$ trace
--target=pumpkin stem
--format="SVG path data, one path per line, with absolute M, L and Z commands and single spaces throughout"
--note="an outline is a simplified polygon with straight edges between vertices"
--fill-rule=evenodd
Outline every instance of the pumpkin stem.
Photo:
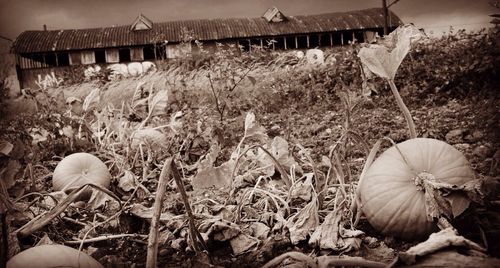
M 404 103 L 397 89 L 393 79 L 388 79 L 388 82 L 390 86 L 392 92 L 401 111 L 402 111 L 409 128 L 410 134 L 410 138 L 413 139 L 417 137 L 416 131 L 415 129 L 415 125 L 410 113 L 409 109 L 407 107 Z

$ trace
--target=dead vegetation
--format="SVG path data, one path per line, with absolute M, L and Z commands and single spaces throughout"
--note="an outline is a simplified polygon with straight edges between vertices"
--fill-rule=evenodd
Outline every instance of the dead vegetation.
M 106 266 L 157 266 L 210 267 L 225 266 L 272 267 L 297 265 L 315 267 L 350 266 L 376 267 L 409 265 L 472 266 L 480 267 L 497 265 L 499 228 L 498 223 L 498 140 L 495 129 L 498 124 L 498 93 L 491 89 L 496 63 L 485 60 L 472 66 L 478 78 L 463 67 L 463 74 L 469 77 L 465 85 L 458 74 L 443 72 L 441 66 L 426 66 L 415 58 L 424 50 L 436 58 L 449 51 L 458 54 L 457 47 L 482 50 L 469 58 L 498 58 L 498 46 L 495 35 L 462 35 L 456 40 L 440 40 L 418 46 L 402 64 L 399 71 L 404 77 L 392 76 L 415 120 L 414 130 L 420 136 L 445 140 L 464 153 L 482 182 L 483 203 L 473 203 L 460 217 L 449 219 L 454 227 L 446 226 L 423 243 L 407 242 L 375 231 L 360 213 L 357 188 L 364 165 L 368 166 L 375 157 L 372 147 L 388 148 L 376 141 L 386 136 L 398 143 L 407 139 L 406 123 L 383 81 L 375 77 L 368 81 L 357 57 L 360 46 L 327 52 L 325 65 L 311 65 L 292 54 L 251 56 L 245 55 L 237 62 L 211 61 L 173 64 L 141 78 L 131 78 L 105 84 L 93 83 L 53 89 L 49 93 L 33 90 L 33 97 L 38 113 L 3 122 L 1 140 L 2 256 L 4 261 L 21 250 L 35 245 L 57 243 L 79 248 Z M 89 152 L 106 163 L 112 178 L 109 190 L 97 184 L 86 184 L 70 193 L 52 190 L 52 172 L 62 158 L 75 152 Z M 69 95 L 81 99 L 78 105 L 67 106 L 59 102 Z M 93 193 L 84 201 L 79 201 L 80 193 L 91 188 Z M 428 85 L 437 79 L 447 80 L 440 89 Z M 458 66 L 469 62 L 456 62 L 445 70 L 460 70 Z M 450 84 L 456 85 L 450 91 L 443 88 Z M 437 41 L 446 46 L 437 49 Z

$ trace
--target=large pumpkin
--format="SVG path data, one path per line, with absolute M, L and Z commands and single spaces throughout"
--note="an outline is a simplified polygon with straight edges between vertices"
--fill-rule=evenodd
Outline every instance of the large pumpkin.
M 85 253 L 67 246 L 54 244 L 56 245 L 43 245 L 30 248 L 12 257 L 7 263 L 6 268 L 14 268 L 37 267 L 42 268 L 65 267 L 96 268 L 102 268 L 103 266 L 93 258 Z
M 468 162 L 462 154 L 452 146 L 439 140 L 424 138 L 415 138 L 393 146 L 379 156 L 368 169 L 359 187 L 362 211 L 371 225 L 377 230 L 384 234 L 411 240 L 425 238 L 437 227 L 434 223 L 428 220 L 427 216 L 423 189 L 415 184 L 415 178 L 420 174 L 432 174 L 437 181 L 459 186 L 476 178 Z M 462 213 L 468 205 L 468 199 L 462 193 L 453 193 L 446 198 L 450 200 L 454 216 Z
M 107 188 L 109 188 L 111 176 L 107 167 L 101 160 L 93 155 L 86 153 L 74 153 L 64 158 L 56 167 L 53 174 L 53 190 L 68 190 L 76 188 L 88 183 L 97 184 Z

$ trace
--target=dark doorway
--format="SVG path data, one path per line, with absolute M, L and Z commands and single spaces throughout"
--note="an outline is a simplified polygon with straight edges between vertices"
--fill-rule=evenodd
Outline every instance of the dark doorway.
M 143 48 L 144 60 L 150 60 L 148 61 L 154 60 L 156 59 L 155 55 L 155 51 L 154 46 L 146 46 Z
M 121 49 L 119 49 L 119 62 L 129 62 L 131 61 L 130 50 L 131 49 L 125 48 Z
M 96 50 L 95 53 L 95 59 L 96 63 L 106 63 L 106 59 L 105 50 Z
M 58 66 L 68 66 L 70 65 L 69 60 L 69 54 L 67 53 L 57 53 L 57 56 Z

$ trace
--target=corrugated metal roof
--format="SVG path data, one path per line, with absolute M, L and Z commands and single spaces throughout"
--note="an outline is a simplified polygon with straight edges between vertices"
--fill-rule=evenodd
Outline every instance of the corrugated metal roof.
M 382 28 L 384 23 L 382 8 L 373 8 L 364 10 L 339 13 L 332 13 L 315 15 L 287 16 L 286 21 L 277 23 L 267 22 L 265 18 L 237 18 L 172 21 L 160 23 L 153 23 L 152 30 L 136 31 L 130 31 L 130 25 L 100 28 L 44 31 L 26 31 L 20 34 L 13 44 L 12 50 L 17 53 L 29 53 L 86 49 L 132 46 L 150 44 L 160 36 L 171 42 L 181 42 L 181 29 L 188 29 L 196 40 L 203 41 L 243 38 L 277 36 L 340 31 L 345 30 Z M 401 24 L 401 20 L 391 11 L 391 27 L 395 27 Z

